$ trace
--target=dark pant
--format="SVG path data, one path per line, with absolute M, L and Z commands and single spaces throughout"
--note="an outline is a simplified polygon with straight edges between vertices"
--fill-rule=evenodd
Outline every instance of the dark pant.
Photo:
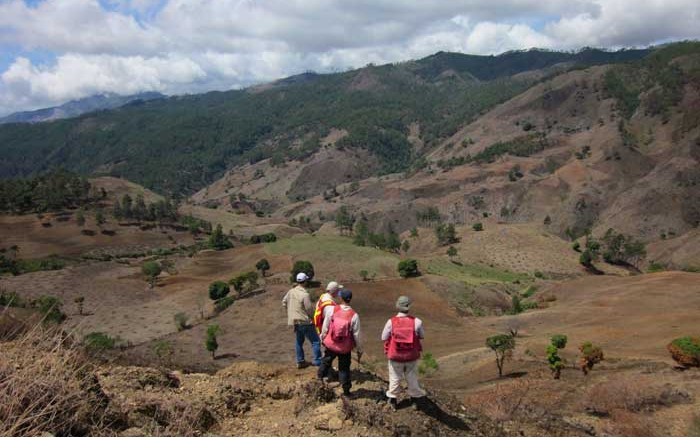
M 318 377 L 320 378 L 327 377 L 332 366 L 332 362 L 336 357 L 338 358 L 339 380 L 345 393 L 349 392 L 351 385 L 350 377 L 351 353 L 340 354 L 330 350 L 331 349 L 326 348 L 324 356 L 321 361 L 321 364 L 318 370 Z

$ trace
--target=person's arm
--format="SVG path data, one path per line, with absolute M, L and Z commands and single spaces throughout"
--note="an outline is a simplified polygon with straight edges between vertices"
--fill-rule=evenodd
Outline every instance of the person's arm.
M 361 336 L 360 321 L 359 316 L 355 313 L 351 322 L 353 331 L 353 335 L 355 343 L 355 347 L 358 354 L 362 355 L 363 351 L 361 340 Z
M 303 299 L 303 306 L 306 312 L 309 316 L 309 317 L 313 318 L 315 308 L 312 304 L 308 293 L 306 293 Z
M 327 334 L 330 326 L 330 322 L 331 320 L 332 314 L 329 316 L 324 316 L 324 319 L 320 336 L 321 340 L 323 340 Z
M 415 320 L 415 329 L 416 333 L 420 339 L 424 339 L 424 331 L 423 327 L 422 320 L 421 320 L 417 318 Z
M 391 335 L 391 319 L 389 319 L 386 323 L 384 327 L 382 332 L 381 339 L 383 341 L 388 341 Z
M 282 300 L 282 306 L 286 309 L 287 307 L 289 296 L 291 290 L 289 290 L 284 296 Z

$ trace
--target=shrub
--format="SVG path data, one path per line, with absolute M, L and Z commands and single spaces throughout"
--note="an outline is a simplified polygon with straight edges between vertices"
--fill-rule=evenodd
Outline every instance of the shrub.
M 268 260 L 263 258 L 258 261 L 255 266 L 258 271 L 260 271 L 262 276 L 265 277 L 266 273 L 266 272 L 270 270 L 270 265 L 268 261 Z
M 24 301 L 20 297 L 16 292 L 8 292 L 0 289 L 0 307 L 24 307 L 25 305 Z
M 457 256 L 458 252 L 456 248 L 454 246 L 450 246 L 447 251 L 446 253 L 450 259 L 456 256 Z
M 83 340 L 83 343 L 88 351 L 92 353 L 97 353 L 112 349 L 117 345 L 117 338 L 112 337 L 102 332 L 93 332 L 86 335 Z
M 655 273 L 665 271 L 668 267 L 664 264 L 655 262 L 651 262 L 648 267 L 647 270 L 648 273 Z
M 152 349 L 158 358 L 166 362 L 170 362 L 170 360 L 174 352 L 174 349 L 172 343 L 166 340 L 158 340 L 153 344 Z
M 576 241 L 575 241 L 572 246 L 572 249 L 577 252 L 581 252 L 580 242 Z
M 516 315 L 522 313 L 524 309 L 523 308 L 521 300 L 519 296 L 515 294 L 511 296 L 511 314 Z
M 369 272 L 366 270 L 361 270 L 359 273 L 359 274 L 363 281 L 367 281 L 369 278 Z
M 305 273 L 309 278 L 310 282 L 315 276 L 314 268 L 311 262 L 302 260 L 295 262 L 291 271 L 290 282 L 296 282 L 296 275 L 301 272 Z
M 563 360 L 559 355 L 559 350 L 565 348 L 567 343 L 567 335 L 557 334 L 551 337 L 551 344 L 547 347 L 546 351 L 548 364 L 555 380 L 560 378 L 562 368 L 564 368 L 565 364 Z
M 529 286 L 525 291 L 521 293 L 523 298 L 529 298 L 533 296 L 537 291 L 537 287 L 535 286 Z
M 430 351 L 423 354 L 423 355 L 419 364 L 418 370 L 421 375 L 431 374 L 436 371 L 440 367 Z
M 594 365 L 604 360 L 603 350 L 598 346 L 593 345 L 591 342 L 584 342 L 579 348 L 581 355 L 579 362 L 579 365 L 584 375 L 587 375 L 590 370 L 594 367 Z
M 189 327 L 188 323 L 189 317 L 186 313 L 182 312 L 179 312 L 174 315 L 174 319 L 176 327 L 178 331 L 182 331 L 188 328 Z
M 146 261 L 142 266 L 142 272 L 146 277 L 149 283 L 149 287 L 152 288 L 155 286 L 157 278 L 162 271 L 162 269 L 159 263 L 155 261 Z
M 418 231 L 416 227 L 412 227 L 410 231 L 410 236 L 413 238 L 417 238 L 418 236 Z
M 254 290 L 258 286 L 257 282 L 258 278 L 257 272 L 251 272 L 244 273 L 237 276 L 229 281 L 230 284 L 233 285 L 234 289 L 239 292 L 245 292 Z
M 222 281 L 215 281 L 210 284 L 209 289 L 209 295 L 210 299 L 215 301 L 224 297 L 229 294 L 230 290 L 229 285 Z
M 673 359 L 681 366 L 686 368 L 691 367 L 700 367 L 700 337 L 685 336 L 673 340 L 667 347 Z
M 219 325 L 211 325 L 207 327 L 205 342 L 205 347 L 207 351 L 211 352 L 212 355 L 212 359 L 215 359 L 215 354 L 218 347 L 217 335 L 220 333 L 220 329 Z
M 543 223 L 546 227 L 547 226 L 551 225 L 552 220 L 550 216 L 548 215 L 544 218 Z
M 233 247 L 233 245 L 229 238 L 223 232 L 221 224 L 218 224 L 215 229 L 210 236 L 207 242 L 208 247 L 217 251 L 229 249 Z
M 483 231 L 483 224 L 480 222 L 472 224 L 472 228 L 473 230 L 479 232 L 479 231 Z
M 62 310 L 62 303 L 58 298 L 51 296 L 42 296 L 32 302 L 32 307 L 36 308 L 44 317 L 44 321 L 57 323 L 61 323 L 66 317 Z
M 539 271 L 535 271 L 534 273 L 534 277 L 538 279 L 544 279 L 544 275 L 543 272 Z
M 215 311 L 217 314 L 222 312 L 233 304 L 236 300 L 234 296 L 229 295 L 218 300 L 214 303 L 214 307 Z
M 409 241 L 408 240 L 404 240 L 402 244 L 401 249 L 404 253 L 405 254 L 409 251 L 411 246 Z
M 458 243 L 460 241 L 456 236 L 456 232 L 454 224 L 439 224 L 435 229 L 436 236 L 438 240 L 438 244 L 442 246 L 450 244 Z
M 250 243 L 252 244 L 256 244 L 272 242 L 278 241 L 277 240 L 276 234 L 272 233 L 265 233 L 267 234 L 255 235 L 251 236 L 250 239 Z
M 499 377 L 502 377 L 504 362 L 512 356 L 512 352 L 515 347 L 515 339 L 511 335 L 505 334 L 500 334 L 486 338 L 486 346 L 490 348 L 495 354 Z
M 415 277 L 420 275 L 418 268 L 418 264 L 416 260 L 412 259 L 407 259 L 399 262 L 397 268 L 400 275 L 403 278 Z

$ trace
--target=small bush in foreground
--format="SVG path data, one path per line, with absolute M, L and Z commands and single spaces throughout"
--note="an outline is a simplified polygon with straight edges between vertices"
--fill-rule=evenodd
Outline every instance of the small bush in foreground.
M 438 363 L 430 352 L 425 352 L 422 357 L 418 369 L 419 373 L 422 375 L 430 374 L 436 371 L 439 367 Z
M 36 308 L 43 316 L 46 322 L 60 323 L 67 318 L 66 317 L 62 310 L 62 303 L 58 298 L 51 296 L 42 296 L 32 302 L 32 307 Z
M 589 371 L 593 369 L 594 365 L 604 360 L 603 350 L 598 346 L 594 345 L 590 342 L 584 342 L 579 348 L 581 355 L 579 365 L 584 375 L 587 375 Z
M 700 367 L 700 337 L 685 336 L 674 340 L 666 347 L 674 360 L 681 366 L 686 368 L 691 367 Z
M 548 364 L 553 375 L 554 379 L 560 379 L 561 371 L 564 368 L 565 364 L 564 360 L 559 355 L 559 350 L 565 348 L 567 343 L 567 335 L 557 334 L 551 337 L 551 344 L 547 347 L 546 351 Z
M 174 315 L 174 320 L 176 327 L 178 331 L 182 331 L 188 328 L 189 327 L 188 323 L 189 317 L 186 313 L 182 312 L 179 312 Z
M 93 353 L 97 353 L 112 349 L 117 345 L 118 339 L 101 332 L 94 332 L 87 334 L 84 338 L 83 343 L 88 351 Z
M 217 335 L 220 333 L 220 329 L 219 325 L 211 325 L 207 327 L 205 345 L 207 351 L 211 352 L 212 356 L 212 359 L 215 359 L 215 354 L 218 347 Z

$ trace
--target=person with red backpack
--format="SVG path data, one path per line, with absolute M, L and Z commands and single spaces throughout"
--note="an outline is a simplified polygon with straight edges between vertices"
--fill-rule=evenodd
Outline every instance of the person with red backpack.
M 350 376 L 351 356 L 352 349 L 356 349 L 359 361 L 362 355 L 359 317 L 349 305 L 352 299 L 352 291 L 347 289 L 343 289 L 339 292 L 340 304 L 334 307 L 332 315 L 324 318 L 321 334 L 322 343 L 325 347 L 325 353 L 318 370 L 318 379 L 327 379 L 334 358 L 338 357 L 338 376 L 345 395 L 349 395 L 351 386 Z
M 389 387 L 386 393 L 390 406 L 395 409 L 397 405 L 397 398 L 399 394 L 401 380 L 405 378 L 408 386 L 408 394 L 411 398 L 411 403 L 415 405 L 418 399 L 423 397 L 427 394 L 420 386 L 418 380 L 418 361 L 422 350 L 421 341 L 424 337 L 423 325 L 421 320 L 408 314 L 412 301 L 408 296 L 400 296 L 396 303 L 396 308 L 400 311 L 397 315 L 388 320 L 383 330 L 381 338 L 384 343 L 385 353 L 388 359 L 389 381 Z

